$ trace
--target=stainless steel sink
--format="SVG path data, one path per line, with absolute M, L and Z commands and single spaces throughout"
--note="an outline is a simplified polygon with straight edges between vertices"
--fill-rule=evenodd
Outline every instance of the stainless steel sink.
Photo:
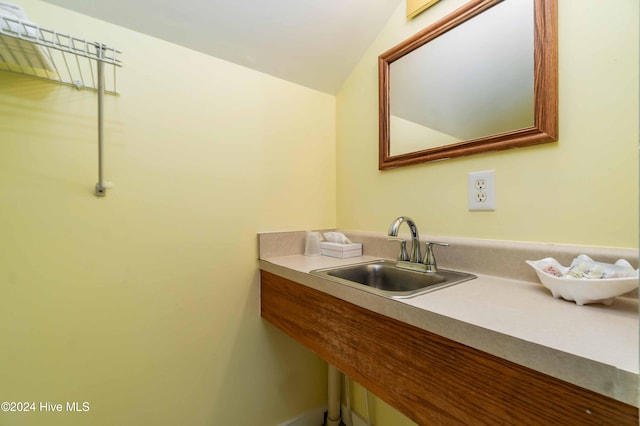
M 441 269 L 434 273 L 414 271 L 397 267 L 395 262 L 382 260 L 378 261 L 340 267 L 314 270 L 311 274 L 344 284 L 393 298 L 408 298 L 464 282 L 477 277 L 471 274 Z

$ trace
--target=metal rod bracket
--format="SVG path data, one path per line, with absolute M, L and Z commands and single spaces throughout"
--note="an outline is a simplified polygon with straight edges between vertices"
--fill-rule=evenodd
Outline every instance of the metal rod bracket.
M 105 197 L 106 195 L 106 189 L 108 189 L 99 182 L 95 184 L 95 191 L 94 195 L 100 197 Z

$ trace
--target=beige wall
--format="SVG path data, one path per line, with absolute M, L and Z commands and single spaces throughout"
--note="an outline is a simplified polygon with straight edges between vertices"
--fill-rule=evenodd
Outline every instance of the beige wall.
M 85 414 L 0 413 L 0 425 L 273 425 L 325 403 L 325 363 L 260 319 L 257 262 L 257 231 L 335 227 L 335 98 L 140 34 L 33 0 L 22 0 L 30 19 L 46 27 L 103 42 L 124 50 L 124 67 L 118 74 L 120 97 L 106 96 L 105 178 L 115 185 L 102 200 L 92 195 L 97 176 L 96 94 L 0 72 L 0 342 L 0 401 L 89 401 L 91 410 Z
M 559 2 L 559 121 L 560 137 L 558 143 L 414 166 L 379 172 L 377 168 L 378 144 L 377 55 L 463 4 L 464 0 L 450 0 L 438 3 L 410 22 L 404 16 L 404 5 L 400 5 L 338 94 L 337 159 L 338 224 L 340 228 L 384 232 L 395 217 L 405 214 L 415 219 L 422 234 L 635 248 L 638 243 L 638 1 L 625 0 L 613 7 L 605 2 L 584 2 L 573 0 Z M 469 212 L 467 206 L 467 172 L 494 169 L 496 177 L 496 212 Z
M 571 0 L 559 1 L 559 120 L 560 137 L 558 143 L 383 171 L 377 171 L 378 141 L 377 56 L 401 41 L 463 4 L 465 0 L 447 0 L 437 4 L 410 22 L 404 16 L 404 4 L 400 5 L 337 95 L 337 209 L 338 227 L 345 229 L 385 232 L 395 216 L 406 215 L 415 219 L 423 236 L 460 236 L 474 238 L 560 243 L 631 248 L 638 248 L 638 50 L 639 6 L 636 0 L 618 1 L 614 7 L 606 2 Z M 494 169 L 496 178 L 496 212 L 469 212 L 467 208 L 467 172 Z M 374 423 L 379 426 L 394 426 L 414 424 L 380 401 L 374 400 Z M 359 413 L 365 413 L 361 389 L 355 385 L 354 403 Z

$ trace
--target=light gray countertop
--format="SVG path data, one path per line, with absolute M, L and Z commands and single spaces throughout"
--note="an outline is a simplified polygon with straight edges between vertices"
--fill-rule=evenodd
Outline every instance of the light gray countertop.
M 611 306 L 598 304 L 579 306 L 572 302 L 556 299 L 539 283 L 477 273 L 472 270 L 457 269 L 476 274 L 479 278 L 408 299 L 391 299 L 309 274 L 313 270 L 376 260 L 382 257 L 373 256 L 339 259 L 323 256 L 305 256 L 301 254 L 270 256 L 261 249 L 260 268 L 357 305 L 555 377 L 638 407 L 639 334 L 638 321 L 638 299 L 619 296 Z

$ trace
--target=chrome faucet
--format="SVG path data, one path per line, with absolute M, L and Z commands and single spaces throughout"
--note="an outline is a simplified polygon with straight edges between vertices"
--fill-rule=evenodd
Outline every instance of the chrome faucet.
M 412 239 L 411 252 L 409 261 L 413 263 L 421 263 L 421 252 L 420 247 L 419 234 L 418 229 L 413 220 L 409 217 L 401 216 L 394 220 L 390 227 L 388 232 L 388 236 L 393 237 L 397 237 L 399 228 L 401 224 L 406 222 L 410 229 L 411 233 L 411 241 Z
M 397 266 L 401 268 L 416 270 L 433 273 L 437 272 L 437 265 L 433 249 L 433 245 L 448 246 L 448 243 L 438 242 L 426 242 L 426 253 L 423 260 L 421 256 L 419 233 L 415 223 L 410 217 L 402 216 L 394 220 L 389 229 L 388 236 L 394 238 L 389 238 L 389 240 L 401 241 L 401 250 L 398 259 Z M 401 224 L 406 222 L 410 229 L 412 242 L 411 249 L 411 255 L 409 256 L 406 250 L 406 243 L 403 239 L 396 238 Z

